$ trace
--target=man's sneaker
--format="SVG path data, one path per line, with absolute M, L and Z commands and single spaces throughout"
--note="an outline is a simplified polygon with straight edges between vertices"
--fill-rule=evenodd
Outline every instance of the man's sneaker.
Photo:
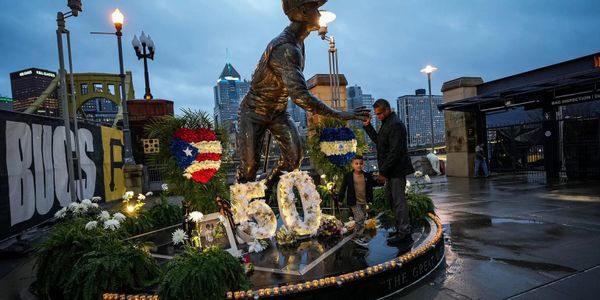
M 368 240 L 364 238 L 357 238 L 353 239 L 353 242 L 359 246 L 366 248 L 368 248 Z

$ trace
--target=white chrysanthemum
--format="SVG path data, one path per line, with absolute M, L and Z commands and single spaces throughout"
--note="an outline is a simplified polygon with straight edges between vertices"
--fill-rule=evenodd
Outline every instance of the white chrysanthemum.
M 132 191 L 128 191 L 123 195 L 123 199 L 129 199 L 133 197 L 134 196 L 134 192 Z
M 91 198 L 91 201 L 94 202 L 98 202 L 102 200 L 102 198 L 98 196 L 95 196 Z
M 92 203 L 90 207 L 96 209 L 100 208 L 98 207 L 100 206 L 96 203 Z
M 262 251 L 266 249 L 265 248 L 258 240 L 254 240 L 253 242 L 248 243 L 249 247 L 248 250 L 249 252 L 253 252 L 257 253 Z
M 113 215 L 113 219 L 118 220 L 116 221 L 123 222 L 126 218 L 126 216 L 121 213 L 118 212 Z
M 110 219 L 110 214 L 109 212 L 104 210 L 105 211 L 100 212 L 100 214 L 98 216 L 99 219 L 103 221 L 106 221 Z
M 138 194 L 138 199 L 141 200 L 145 200 L 146 198 L 147 197 L 142 194 Z
M 168 185 L 167 183 L 163 183 L 161 186 L 162 190 L 164 191 L 168 191 Z
M 85 226 L 86 231 L 87 230 L 91 230 L 96 228 L 98 223 L 97 221 L 92 221 L 88 222 Z
M 119 228 L 120 226 L 120 224 L 118 220 L 113 219 L 109 219 L 104 222 L 104 228 L 107 229 L 113 230 L 113 231 Z
M 197 223 L 198 222 L 200 222 L 204 217 L 204 216 L 201 212 L 197 211 L 194 211 L 190 213 L 187 219 Z
M 79 208 L 80 204 L 76 202 L 71 202 L 68 207 L 69 210 L 72 211 L 73 211 Z
M 407 194 L 410 190 L 411 186 L 411 182 L 408 180 L 406 180 L 405 194 L 406 192 Z
M 415 177 L 419 177 L 423 176 L 423 175 L 422 171 L 415 171 L 414 174 Z
M 90 207 L 92 205 L 92 201 L 88 199 L 85 199 L 81 201 L 81 204 L 87 206 L 85 207 Z
M 153 192 L 151 191 L 148 192 L 144 195 L 147 197 L 153 196 Z
M 73 209 L 72 211 L 74 215 L 81 215 L 87 212 L 89 207 L 84 204 L 77 204 Z
M 186 233 L 181 229 L 176 229 L 172 234 L 172 240 L 175 245 L 184 243 L 184 241 L 188 239 L 188 237 Z
M 57 211 L 54 216 L 57 218 L 64 218 L 66 215 L 67 211 L 67 207 L 63 207 L 63 208 Z
M 432 182 L 431 181 L 430 177 L 428 176 L 430 175 L 424 175 L 424 181 L 428 183 Z

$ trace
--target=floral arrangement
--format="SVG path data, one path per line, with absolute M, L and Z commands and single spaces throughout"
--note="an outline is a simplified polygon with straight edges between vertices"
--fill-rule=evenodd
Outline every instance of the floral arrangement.
M 187 128 L 178 128 L 173 134 L 170 146 L 170 151 L 175 158 L 178 165 L 183 171 L 184 177 L 206 185 L 219 169 L 221 165 L 222 146 L 216 135 L 211 129 L 205 128 L 200 128 L 195 130 Z
M 258 253 L 263 251 L 267 248 L 268 244 L 263 240 L 256 240 L 255 238 L 255 240 L 249 243 L 248 244 L 248 251 L 251 252 Z
M 324 128 L 321 133 L 319 141 L 320 150 L 324 153 L 329 161 L 339 167 L 342 167 L 349 163 L 356 154 L 357 148 L 357 141 L 354 133 L 350 128 L 344 127 L 339 128 Z
M 260 199 L 249 202 L 253 199 L 261 198 L 265 196 L 264 190 L 266 189 L 264 179 L 263 181 L 232 185 L 230 188 L 230 194 L 232 202 L 232 211 L 235 222 L 239 224 L 238 229 L 256 239 L 266 239 L 274 236 L 277 229 L 277 221 L 275 215 L 270 207 L 266 204 L 264 199 Z
M 284 225 L 295 234 L 299 236 L 316 234 L 319 228 L 321 219 L 321 211 L 320 207 L 321 199 L 311 178 L 307 172 L 297 170 L 287 173 L 281 176 L 277 190 L 279 209 Z M 296 201 L 294 191 L 295 186 L 300 194 L 304 215 L 304 221 L 300 219 L 296 206 Z
M 318 231 L 318 236 L 329 237 L 344 234 L 344 227 L 342 223 L 333 216 L 329 215 L 323 214 L 321 220 L 321 224 Z
M 56 212 L 54 216 L 58 219 L 64 219 L 70 217 L 80 217 L 92 215 L 96 214 L 99 210 L 99 206 L 97 202 L 102 200 L 101 197 L 93 197 L 90 199 L 84 199 L 80 202 L 71 202 L 68 206 L 64 207 Z
M 296 237 L 293 232 L 289 230 L 284 226 L 283 226 L 277 231 L 276 236 L 277 245 L 284 246 L 294 245 L 297 241 Z
M 348 232 L 353 232 L 356 228 L 356 221 L 355 221 L 351 218 L 352 219 L 345 223 L 344 222 L 344 227 L 347 231 Z
M 375 218 L 371 218 L 367 220 L 366 219 L 364 226 L 365 226 L 365 230 L 375 230 L 377 227 L 377 220 Z

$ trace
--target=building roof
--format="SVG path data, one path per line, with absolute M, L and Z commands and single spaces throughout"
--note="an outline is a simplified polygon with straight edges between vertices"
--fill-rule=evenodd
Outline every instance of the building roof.
M 219 77 L 220 80 L 240 80 L 241 76 L 240 75 L 237 71 L 230 63 L 226 63 Z
M 534 105 L 539 107 L 545 101 L 551 101 L 569 96 L 573 93 L 595 93 L 600 85 L 600 52 L 589 55 L 506 77 L 484 83 L 471 85 L 477 88 L 477 96 L 438 105 L 438 109 L 468 111 L 501 109 L 510 106 Z M 444 84 L 443 91 L 452 89 L 451 85 L 459 83 L 454 80 Z

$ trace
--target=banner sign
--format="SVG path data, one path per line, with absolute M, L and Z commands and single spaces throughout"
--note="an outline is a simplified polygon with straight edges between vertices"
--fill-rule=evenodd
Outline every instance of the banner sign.
M 60 119 L 0 110 L 0 240 L 11 236 L 51 218 L 57 210 L 71 203 L 71 194 L 67 164 L 66 143 L 66 133 L 63 121 Z M 119 199 L 125 193 L 122 155 L 123 150 L 122 131 L 112 128 L 88 124 L 79 123 L 79 143 L 82 178 L 78 178 L 77 170 L 73 175 L 75 180 L 75 188 L 78 200 L 89 199 L 95 195 L 108 200 Z M 74 132 L 70 131 L 71 145 L 75 148 Z M 80 181 L 83 187 L 82 195 L 78 192 Z

